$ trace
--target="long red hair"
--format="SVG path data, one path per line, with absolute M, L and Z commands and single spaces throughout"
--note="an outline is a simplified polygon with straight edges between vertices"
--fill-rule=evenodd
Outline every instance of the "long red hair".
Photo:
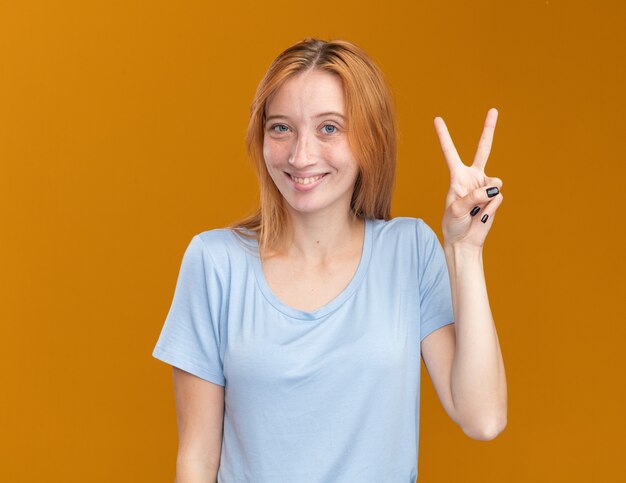
M 280 88 L 285 81 L 298 74 L 311 69 L 317 69 L 336 74 L 342 81 L 347 117 L 347 133 L 349 145 L 359 165 L 359 173 L 356 180 L 350 206 L 353 216 L 390 220 L 391 200 L 395 179 L 397 148 L 397 130 L 394 101 L 391 90 L 379 68 L 361 48 L 350 42 L 343 40 L 324 41 L 314 38 L 306 38 L 282 52 L 272 63 L 257 88 L 250 110 L 250 117 L 246 138 L 246 149 L 260 183 L 260 195 L 259 206 L 254 213 L 232 223 L 228 227 L 243 237 L 254 238 L 258 241 L 259 253 L 266 257 L 283 251 L 287 240 L 288 215 L 282 195 L 268 173 L 263 155 L 265 111 L 267 99 Z

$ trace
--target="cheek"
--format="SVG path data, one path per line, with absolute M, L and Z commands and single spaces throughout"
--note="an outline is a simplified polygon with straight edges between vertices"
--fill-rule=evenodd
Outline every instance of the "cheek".
M 263 148 L 263 155 L 266 163 L 270 165 L 274 165 L 278 163 L 282 163 L 288 156 L 289 151 L 289 147 L 287 143 L 280 143 L 272 142 L 272 140 L 265 140 Z
M 266 163 L 266 164 L 270 164 L 272 157 L 272 153 L 270 145 L 266 142 L 264 142 L 263 147 L 263 156 Z
M 352 170 L 358 170 L 356 159 L 354 157 L 352 152 L 347 143 L 341 143 L 343 144 L 330 145 L 323 148 L 321 154 L 324 158 L 332 162 L 337 168 L 345 171 Z

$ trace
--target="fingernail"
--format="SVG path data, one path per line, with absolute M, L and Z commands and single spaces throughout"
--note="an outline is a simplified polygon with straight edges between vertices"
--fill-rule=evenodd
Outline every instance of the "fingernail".
M 471 216 L 475 216 L 478 212 L 481 209 L 479 208 L 481 207 L 477 206 L 473 208 L 470 213 Z
M 498 187 L 491 187 L 493 188 L 488 188 L 486 191 L 489 198 L 496 196 L 499 192 L 499 191 Z
M 486 223 L 487 220 L 489 215 L 485 214 L 481 219 L 482 222 L 485 223 Z

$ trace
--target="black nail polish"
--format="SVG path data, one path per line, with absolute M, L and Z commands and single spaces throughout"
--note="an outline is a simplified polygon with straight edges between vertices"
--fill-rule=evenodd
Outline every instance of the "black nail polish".
M 499 191 L 498 187 L 491 187 L 493 188 L 488 188 L 486 191 L 489 198 L 496 196 L 498 193 L 499 195 Z
M 482 222 L 485 223 L 486 223 L 487 220 L 489 215 L 487 214 L 485 214 L 481 219 Z
M 478 212 L 480 209 L 480 207 L 476 206 L 471 210 L 470 214 L 471 216 L 475 216 Z

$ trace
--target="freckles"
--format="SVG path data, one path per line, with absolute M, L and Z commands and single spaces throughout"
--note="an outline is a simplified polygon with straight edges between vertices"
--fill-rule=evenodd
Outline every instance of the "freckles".
M 290 146 L 286 143 L 279 143 L 277 144 L 273 144 L 269 146 L 268 152 L 272 159 L 280 162 L 284 160 L 289 157 L 290 153 Z
M 353 159 L 353 155 L 348 145 L 338 145 L 325 145 L 320 151 L 320 153 L 324 158 L 340 162 L 344 162 L 349 161 Z
M 338 152 L 337 148 L 333 146 L 326 144 L 324 144 L 320 146 L 319 151 L 320 154 L 325 157 L 331 157 Z
M 281 159 L 282 153 L 281 155 L 282 148 L 275 143 L 265 141 L 263 148 L 263 154 L 266 162 L 274 162 Z
M 339 161 L 345 158 L 349 153 L 344 147 L 333 143 L 328 143 L 321 146 L 319 150 L 319 154 L 326 159 Z

